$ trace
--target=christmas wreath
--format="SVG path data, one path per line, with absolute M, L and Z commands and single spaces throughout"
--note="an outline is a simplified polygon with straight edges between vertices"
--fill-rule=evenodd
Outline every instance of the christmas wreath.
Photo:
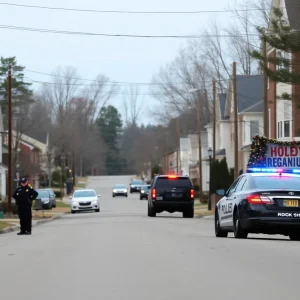
M 268 144 L 270 144 L 282 146 L 296 146 L 300 145 L 300 141 L 294 141 L 294 140 L 290 142 L 286 141 L 280 141 L 272 139 L 267 138 L 263 136 L 258 136 L 258 135 L 254 137 L 252 141 L 251 148 L 248 165 L 247 166 L 248 168 L 253 167 L 266 167 L 266 159 L 268 147 Z

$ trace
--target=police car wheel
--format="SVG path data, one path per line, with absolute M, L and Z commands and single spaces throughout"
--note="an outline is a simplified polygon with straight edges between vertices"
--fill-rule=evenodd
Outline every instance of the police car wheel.
M 239 217 L 239 214 L 237 210 L 234 215 L 234 237 L 240 239 L 246 239 L 248 235 L 248 233 L 242 229 Z
M 216 210 L 215 217 L 215 233 L 216 237 L 226 237 L 228 236 L 228 232 L 227 231 L 223 231 L 220 226 L 218 213 Z
M 298 233 L 294 233 L 289 235 L 290 240 L 295 241 L 300 241 L 300 234 Z

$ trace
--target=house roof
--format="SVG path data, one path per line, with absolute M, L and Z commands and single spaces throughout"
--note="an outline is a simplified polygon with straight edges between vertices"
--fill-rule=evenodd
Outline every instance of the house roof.
M 224 119 L 225 115 L 225 111 L 226 105 L 227 94 L 225 93 L 219 93 L 218 96 L 219 103 L 221 116 L 221 119 Z
M 253 76 L 245 75 L 238 75 L 237 78 L 237 91 L 238 111 L 239 113 L 244 111 L 249 108 L 262 101 L 263 97 L 263 75 L 251 75 Z
M 285 0 L 285 3 L 290 26 L 293 29 L 300 29 L 300 7 L 299 0 Z
M 44 144 L 47 144 L 47 139 L 48 133 L 44 131 L 36 130 L 31 130 L 27 133 L 25 133 L 27 136 L 32 138 Z
M 240 113 L 262 113 L 264 110 L 264 105 L 263 101 L 260 101 L 249 107 Z

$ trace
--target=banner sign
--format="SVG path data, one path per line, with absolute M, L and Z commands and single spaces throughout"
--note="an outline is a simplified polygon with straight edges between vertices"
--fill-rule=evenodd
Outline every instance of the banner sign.
M 265 159 L 266 167 L 279 168 L 300 168 L 300 146 L 295 145 L 295 146 L 288 145 L 288 146 L 277 145 L 272 143 L 268 143 L 267 145 L 267 149 Z

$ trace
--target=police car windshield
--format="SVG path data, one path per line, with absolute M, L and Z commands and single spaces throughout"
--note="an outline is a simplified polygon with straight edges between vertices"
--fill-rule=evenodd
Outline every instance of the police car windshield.
M 190 188 L 191 186 L 191 184 L 189 178 L 184 178 L 186 177 L 174 179 L 170 179 L 166 177 L 160 177 L 162 178 L 158 178 L 156 184 L 156 188 Z
M 296 190 L 300 190 L 300 177 L 295 177 L 287 175 L 280 176 L 278 175 L 273 175 L 268 176 L 253 176 L 254 183 L 257 189 L 285 189 Z
M 142 188 L 146 190 L 149 190 L 150 189 L 150 185 L 144 185 Z
M 94 191 L 79 191 L 75 192 L 73 197 L 76 198 L 92 197 L 95 197 L 96 195 Z

